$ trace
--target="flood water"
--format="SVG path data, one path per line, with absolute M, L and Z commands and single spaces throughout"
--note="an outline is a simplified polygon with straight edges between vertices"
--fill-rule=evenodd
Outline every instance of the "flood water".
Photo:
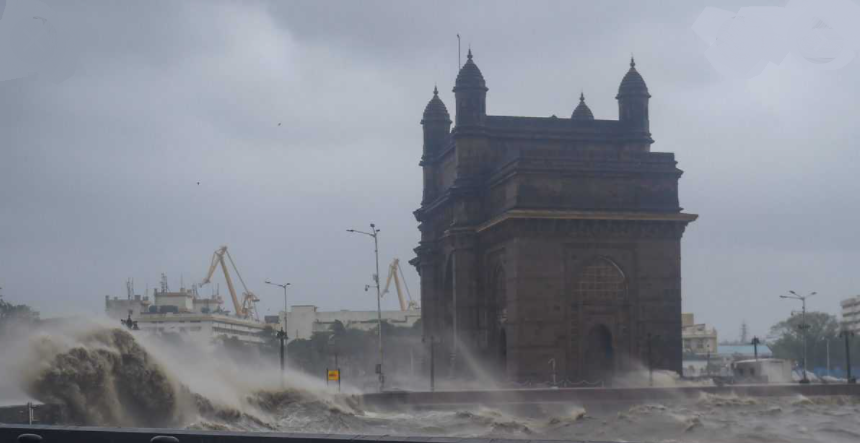
M 163 427 L 213 430 L 508 438 L 619 441 L 691 442 L 860 442 L 860 398 L 843 396 L 758 398 L 701 394 L 699 398 L 631 404 L 605 403 L 600 405 L 550 404 L 513 407 L 493 406 L 452 406 L 443 410 L 402 410 L 383 412 L 364 409 L 356 396 L 339 396 L 315 378 L 291 372 L 282 386 L 276 371 L 231 364 L 205 349 L 179 351 L 151 343 L 126 331 L 95 323 L 59 331 L 41 331 L 2 346 L 3 355 L 20 355 L 17 361 L 0 364 L 0 374 L 6 389 L 14 387 L 34 400 L 63 405 L 68 424 L 85 425 Z

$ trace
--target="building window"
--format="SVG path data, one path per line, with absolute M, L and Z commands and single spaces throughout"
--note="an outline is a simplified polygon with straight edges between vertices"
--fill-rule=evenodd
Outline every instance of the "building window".
M 626 289 L 626 284 L 624 276 L 618 267 L 607 259 L 600 258 L 592 264 L 583 269 L 576 287 L 576 290 L 581 299 L 599 301 L 613 301 L 624 296 Z

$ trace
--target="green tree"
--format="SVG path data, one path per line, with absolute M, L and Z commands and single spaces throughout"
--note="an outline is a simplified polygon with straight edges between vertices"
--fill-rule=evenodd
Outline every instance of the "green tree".
M 0 294 L 0 335 L 6 334 L 6 329 L 15 324 L 29 326 L 39 321 L 39 312 L 24 304 L 16 304 L 10 303 L 3 299 Z
M 18 319 L 26 321 L 34 321 L 39 319 L 39 313 L 28 306 L 23 304 L 13 304 L 8 302 L 2 298 L 0 294 L 0 320 L 13 319 Z
M 844 342 L 839 337 L 840 325 L 835 316 L 822 312 L 807 312 L 806 316 L 807 352 L 808 360 L 807 365 L 808 369 L 823 368 L 827 367 L 828 342 L 831 367 L 844 367 Z M 775 357 L 792 360 L 802 363 L 803 359 L 804 328 L 802 328 L 803 318 L 799 313 L 772 326 L 770 332 L 771 341 L 770 346 Z M 856 341 L 851 351 L 858 347 Z

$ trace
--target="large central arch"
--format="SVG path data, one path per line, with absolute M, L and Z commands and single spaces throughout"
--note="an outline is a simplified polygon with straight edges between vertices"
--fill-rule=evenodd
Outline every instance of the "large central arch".
M 618 339 L 616 330 L 619 326 L 617 315 L 599 314 L 606 312 L 618 313 L 627 296 L 627 278 L 619 266 L 608 257 L 595 257 L 579 270 L 573 284 L 569 321 L 571 333 L 569 351 L 570 373 L 574 377 L 591 382 L 601 381 L 608 384 L 619 367 Z
M 585 338 L 585 353 L 584 378 L 590 382 L 601 381 L 606 382 L 610 380 L 614 374 L 615 370 L 615 355 L 613 344 L 612 334 L 608 327 L 602 324 L 599 324 L 592 327 Z

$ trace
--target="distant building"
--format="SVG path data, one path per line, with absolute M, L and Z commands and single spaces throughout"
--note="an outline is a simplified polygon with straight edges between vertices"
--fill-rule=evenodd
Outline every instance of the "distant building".
M 198 313 L 202 314 L 215 313 L 227 313 L 222 310 L 223 300 L 219 295 L 213 295 L 209 298 L 199 298 L 194 291 L 182 288 L 177 292 L 162 291 L 154 290 L 154 296 L 155 304 L 149 308 L 149 313 Z
M 723 359 L 727 359 L 733 361 L 749 359 L 755 359 L 756 347 L 752 345 L 735 345 L 719 344 L 716 354 Z M 757 346 L 758 358 L 770 358 L 773 356 L 772 351 L 766 344 L 760 344 Z
M 131 315 L 134 319 L 149 310 L 151 303 L 148 296 L 141 297 L 141 295 L 136 295 L 132 298 L 120 299 L 116 297 L 111 298 L 109 295 L 105 295 L 105 312 L 108 317 L 115 320 L 124 319 Z
M 347 328 L 366 330 L 372 330 L 376 328 L 378 321 L 378 311 L 319 311 L 317 306 L 309 305 L 296 305 L 291 307 L 291 311 L 286 316 L 286 327 L 289 340 L 300 339 L 309 339 L 314 332 L 322 332 L 329 331 L 331 326 L 338 320 Z M 382 320 L 393 326 L 412 327 L 421 317 L 421 310 L 408 310 L 406 311 L 382 311 Z M 282 320 L 284 316 L 283 310 L 280 315 Z
M 849 330 L 856 333 L 860 333 L 860 295 L 858 295 L 841 301 L 841 311 L 843 326 Z
M 235 338 L 241 342 L 259 344 L 265 341 L 263 334 L 265 324 L 256 321 L 238 318 L 220 314 L 208 314 L 186 313 L 178 314 L 170 312 L 146 314 L 136 320 L 141 331 L 157 334 L 176 333 L 193 340 L 211 341 L 228 338 Z
M 132 319 L 136 321 L 141 331 L 157 334 L 176 333 L 193 340 L 202 340 L 209 341 L 227 338 L 234 338 L 242 342 L 258 344 L 266 341 L 263 333 L 265 324 L 253 320 L 234 317 L 222 309 L 223 299 L 217 295 L 206 298 L 199 298 L 194 291 L 183 288 L 176 292 L 154 290 L 153 301 L 147 296 L 136 295 L 130 299 L 122 299 L 106 297 L 106 315 L 115 320 L 127 318 L 131 314 Z
M 684 313 L 682 316 L 682 340 L 684 352 L 689 354 L 704 355 L 711 353 L 716 353 L 718 348 L 718 335 L 716 329 L 703 323 L 697 324 L 692 313 Z

